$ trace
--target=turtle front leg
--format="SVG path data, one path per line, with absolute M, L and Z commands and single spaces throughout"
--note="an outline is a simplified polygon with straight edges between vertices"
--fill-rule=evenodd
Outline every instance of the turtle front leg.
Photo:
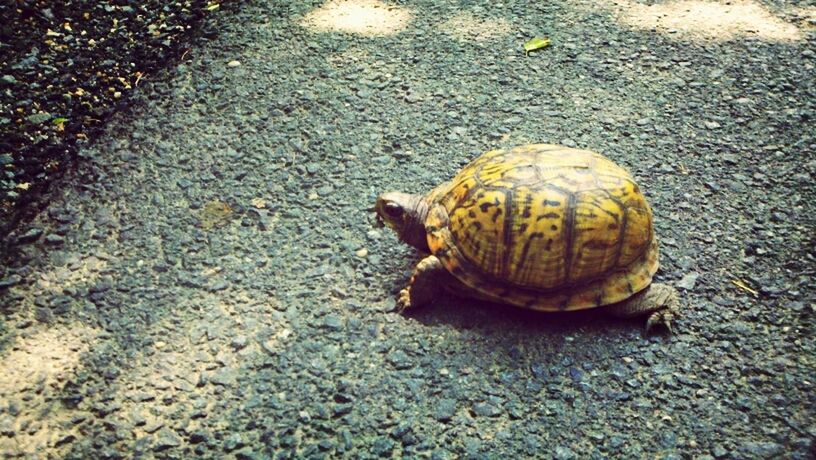
M 648 288 L 638 293 L 626 300 L 608 307 L 607 312 L 615 317 L 629 318 L 649 314 L 646 324 L 646 334 L 656 325 L 663 324 L 671 334 L 672 330 L 671 323 L 679 313 L 679 295 L 675 288 L 666 284 L 655 283 Z
M 401 312 L 409 308 L 420 307 L 427 304 L 442 293 L 447 282 L 452 281 L 452 277 L 449 272 L 445 269 L 437 257 L 432 255 L 422 258 L 415 268 L 412 276 L 407 286 L 399 292 L 397 303 L 397 310 Z

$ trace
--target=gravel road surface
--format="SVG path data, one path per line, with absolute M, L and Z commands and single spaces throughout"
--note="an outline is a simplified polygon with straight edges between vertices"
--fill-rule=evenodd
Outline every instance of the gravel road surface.
M 816 434 L 815 258 L 816 172 L 814 8 L 789 2 L 599 1 L 556 2 L 419 0 L 390 3 L 362 0 L 334 3 L 253 0 L 219 14 L 219 38 L 194 46 L 164 80 L 144 82 L 131 107 L 115 116 L 97 141 L 79 151 L 83 162 L 40 216 L 16 232 L 16 256 L 0 273 L 0 454 L 5 458 L 512 458 L 813 459 Z M 376 229 L 370 209 L 377 194 L 389 189 L 420 193 L 447 179 L 483 150 L 532 142 L 557 143 L 599 151 L 633 172 L 653 207 L 662 256 L 658 279 L 681 290 L 683 314 L 672 335 L 643 336 L 641 320 L 612 320 L 594 313 L 543 314 L 447 297 L 403 316 L 394 312 L 395 297 L 419 257 L 385 229 Z M 525 56 L 522 45 L 534 36 L 548 36 L 553 45 Z

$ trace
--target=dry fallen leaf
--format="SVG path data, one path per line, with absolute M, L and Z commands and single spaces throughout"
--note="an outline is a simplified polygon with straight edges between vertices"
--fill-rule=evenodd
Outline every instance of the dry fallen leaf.
M 228 204 L 219 200 L 212 200 L 204 204 L 200 214 L 201 227 L 205 230 L 209 230 L 215 227 L 218 227 L 226 225 L 232 217 L 233 211 Z

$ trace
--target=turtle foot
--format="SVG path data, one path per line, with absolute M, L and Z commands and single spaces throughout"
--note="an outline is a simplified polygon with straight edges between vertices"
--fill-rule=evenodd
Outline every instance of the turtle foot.
M 439 282 L 450 276 L 435 256 L 431 255 L 426 257 L 419 262 L 415 268 L 413 274 L 406 287 L 401 290 L 397 297 L 396 307 L 397 311 L 401 313 L 409 308 L 415 308 L 428 304 L 441 294 L 444 283 Z
M 648 288 L 636 294 L 632 297 L 624 301 L 609 307 L 609 312 L 614 316 L 628 318 L 644 315 L 648 315 L 645 328 L 647 336 L 658 324 L 664 326 L 670 334 L 673 332 L 672 323 L 679 315 L 679 297 L 676 289 L 666 284 L 655 283 Z
M 409 286 L 400 290 L 400 291 L 397 297 L 396 306 L 396 311 L 399 313 L 403 313 L 407 309 L 411 307 L 411 301 L 410 286 Z
M 661 325 L 665 327 L 669 334 L 673 334 L 672 326 L 672 322 L 675 318 L 674 311 L 668 308 L 652 312 L 649 316 L 646 323 L 645 330 L 646 335 L 649 335 L 653 328 L 657 325 Z

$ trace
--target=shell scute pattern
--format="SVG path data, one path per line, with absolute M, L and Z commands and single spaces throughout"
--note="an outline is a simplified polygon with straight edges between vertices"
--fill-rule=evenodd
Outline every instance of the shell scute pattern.
M 624 169 L 597 153 L 551 145 L 540 144 L 487 152 L 466 166 L 452 181 L 439 187 L 432 195 L 431 211 L 427 221 L 429 247 L 448 270 L 482 297 L 540 310 L 567 310 L 588 308 L 620 301 L 647 287 L 658 265 L 656 245 L 649 206 L 631 177 Z
M 564 237 L 567 215 L 562 207 L 569 199 L 568 195 L 555 190 L 548 193 L 546 198 L 542 200 L 541 193 L 527 187 L 520 187 L 516 192 L 516 198 L 521 208 L 516 214 L 511 230 L 514 236 L 512 244 L 508 249 L 508 265 L 514 269 L 507 271 L 507 280 L 515 285 L 534 286 L 542 288 L 551 288 L 564 284 L 567 278 L 567 268 L 564 257 L 567 247 L 567 241 Z

